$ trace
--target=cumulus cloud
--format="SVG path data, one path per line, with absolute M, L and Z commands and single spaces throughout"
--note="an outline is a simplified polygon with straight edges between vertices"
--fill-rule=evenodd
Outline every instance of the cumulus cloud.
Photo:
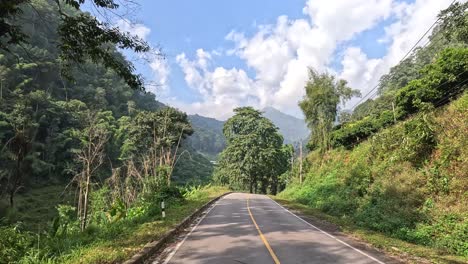
M 153 74 L 152 78 L 154 79 L 154 83 L 147 85 L 147 90 L 155 94 L 160 95 L 166 95 L 169 91 L 169 82 L 170 68 L 166 60 L 158 56 L 152 56 L 149 60 L 149 66 Z
M 232 31 L 225 38 L 234 44 L 234 48 L 226 52 L 226 56 L 238 56 L 254 72 L 254 76 L 248 76 L 244 69 L 216 67 L 209 52 L 199 49 L 191 60 L 185 53 L 177 55 L 177 61 L 184 73 L 187 84 L 201 95 L 202 101 L 190 104 L 178 104 L 181 108 L 189 112 L 196 112 L 219 118 L 228 117 L 234 107 L 250 104 L 259 108 L 270 105 L 288 113 L 301 116 L 297 103 L 304 94 L 304 86 L 308 77 L 307 67 L 312 67 L 320 71 L 327 71 L 347 80 L 353 88 L 358 88 L 364 92 L 377 83 L 381 75 L 387 72 L 390 67 L 395 65 L 434 21 L 438 12 L 447 7 L 451 0 L 417 0 L 413 3 L 394 0 L 330 0 L 324 1 L 308 0 L 303 10 L 305 18 L 291 19 L 286 16 L 279 16 L 275 24 L 257 26 L 257 32 L 249 36 L 242 32 Z M 374 28 L 390 18 L 394 21 L 385 28 L 385 35 L 374 41 L 388 44 L 388 53 L 381 58 L 369 58 L 360 47 L 349 46 L 348 43 L 363 32 Z M 345 46 L 341 62 L 342 70 L 338 72 L 330 66 L 340 44 Z
M 143 24 L 137 23 L 133 23 L 127 19 L 121 19 L 117 20 L 116 25 L 121 31 L 129 33 L 133 35 L 135 35 L 144 40 L 146 40 L 151 31 L 148 27 Z
M 347 49 L 346 54 L 342 61 L 343 71 L 340 77 L 350 81 L 351 85 L 362 90 L 363 95 L 367 93 L 378 84 L 380 77 L 388 72 L 390 68 L 398 63 L 434 22 L 440 10 L 447 8 L 453 0 L 417 0 L 411 4 L 404 2 L 396 2 L 392 4 L 392 11 L 396 20 L 385 28 L 385 35 L 377 41 L 389 43 L 389 46 L 386 55 L 378 59 L 370 59 L 358 49 L 352 47 Z M 353 106 L 359 101 L 355 99 L 346 104 L 348 108 Z M 419 43 L 420 46 L 426 43 L 428 36 Z
M 188 112 L 193 113 L 205 114 L 209 116 L 214 116 L 220 118 L 227 118 L 233 108 L 243 105 L 257 105 L 256 98 L 256 94 L 252 94 L 255 90 L 253 87 L 254 83 L 244 70 L 235 68 L 227 69 L 220 67 L 210 68 L 212 61 L 211 53 L 202 49 L 198 49 L 194 58 L 190 60 L 184 52 L 176 56 L 176 60 L 185 75 L 185 80 L 189 87 L 198 93 L 203 96 L 203 101 L 187 104 L 176 101 L 168 102 Z
M 135 60 L 142 60 L 148 63 L 148 65 L 152 72 L 151 81 L 145 85 L 147 90 L 154 93 L 159 95 L 163 95 L 167 93 L 169 88 L 169 82 L 170 68 L 168 62 L 158 54 L 154 54 L 151 52 L 147 54 L 137 54 Z M 122 31 L 138 37 L 143 40 L 147 41 L 148 37 L 152 30 L 145 25 L 140 23 L 134 23 L 127 19 L 120 19 L 116 21 L 116 26 Z M 127 56 L 132 57 L 128 53 Z

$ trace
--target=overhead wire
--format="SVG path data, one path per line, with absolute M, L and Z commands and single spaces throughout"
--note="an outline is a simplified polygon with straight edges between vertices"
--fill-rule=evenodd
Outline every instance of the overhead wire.
M 404 56 L 398 63 L 398 64 L 405 60 L 414 50 L 418 45 L 425 37 L 437 24 L 440 20 L 440 16 L 426 31 L 418 40 L 412 47 Z M 378 89 L 377 89 L 380 85 L 382 81 L 380 79 L 379 82 L 368 92 L 355 104 L 351 107 L 351 111 L 353 110 L 360 104 L 371 94 L 373 95 L 367 99 L 372 99 L 378 93 Z M 453 5 L 457 0 L 453 0 L 449 6 L 449 7 Z M 427 46 L 430 42 L 430 40 L 423 45 Z

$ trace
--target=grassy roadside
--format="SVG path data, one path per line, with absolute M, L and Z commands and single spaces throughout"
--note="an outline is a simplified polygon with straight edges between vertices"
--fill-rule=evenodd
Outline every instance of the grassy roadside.
M 370 244 L 375 247 L 387 253 L 387 254 L 395 256 L 409 263 L 446 263 L 455 264 L 468 262 L 468 258 L 459 256 L 455 256 L 441 250 L 429 247 L 409 243 L 395 238 L 389 237 L 381 233 L 364 229 L 354 225 L 351 221 L 326 214 L 316 209 L 314 209 L 300 203 L 271 196 L 271 198 L 287 208 L 299 213 L 302 215 L 331 223 L 339 227 L 342 232 L 353 237 Z
M 225 187 L 209 186 L 192 188 L 185 191 L 182 199 L 168 199 L 166 205 L 166 218 L 162 220 L 160 212 L 143 214 L 139 217 L 129 217 L 105 224 L 92 222 L 83 233 L 77 230 L 75 221 L 70 222 L 66 234 L 54 235 L 52 228 L 53 224 L 52 219 L 58 215 L 56 207 L 59 204 L 69 203 L 72 199 L 71 194 L 63 194 L 63 186 L 45 186 L 31 191 L 27 193 L 19 195 L 14 210 L 7 214 L 10 220 L 20 220 L 18 228 L 10 225 L 0 225 L 0 263 L 119 263 L 130 258 L 144 247 L 147 243 L 158 239 L 192 213 L 210 200 L 229 191 Z M 0 222 L 5 220 L 0 217 Z
M 158 239 L 166 232 L 175 226 L 201 206 L 212 199 L 229 191 L 225 187 L 214 187 L 204 188 L 192 196 L 188 197 L 183 204 L 174 205 L 166 209 L 166 218 L 163 220 L 159 218 L 139 223 L 126 223 L 126 227 L 116 237 L 108 238 L 98 238 L 90 245 L 86 247 L 77 249 L 71 254 L 62 258 L 57 262 L 66 263 L 112 263 L 121 262 L 128 259 L 144 247 L 147 243 Z

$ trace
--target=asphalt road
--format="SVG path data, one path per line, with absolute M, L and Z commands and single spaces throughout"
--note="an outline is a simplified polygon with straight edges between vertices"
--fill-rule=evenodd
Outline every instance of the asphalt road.
M 233 193 L 219 200 L 183 240 L 170 253 L 163 263 L 178 264 L 213 263 L 220 264 L 242 263 L 249 264 L 257 263 L 261 264 L 266 263 L 358 263 L 384 263 L 381 256 L 358 249 L 350 244 L 310 224 L 288 211 L 266 196 L 240 193 Z

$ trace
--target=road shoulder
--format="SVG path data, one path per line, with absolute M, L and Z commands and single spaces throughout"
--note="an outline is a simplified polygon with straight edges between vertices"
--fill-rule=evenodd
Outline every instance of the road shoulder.
M 341 219 L 328 215 L 299 203 L 279 198 L 271 195 L 270 198 L 302 219 L 315 226 L 360 250 L 376 255 L 386 263 L 466 263 L 466 260 L 460 258 L 455 256 L 447 255 L 435 249 L 413 244 L 397 239 L 388 237 L 380 233 L 361 229 L 352 225 Z

